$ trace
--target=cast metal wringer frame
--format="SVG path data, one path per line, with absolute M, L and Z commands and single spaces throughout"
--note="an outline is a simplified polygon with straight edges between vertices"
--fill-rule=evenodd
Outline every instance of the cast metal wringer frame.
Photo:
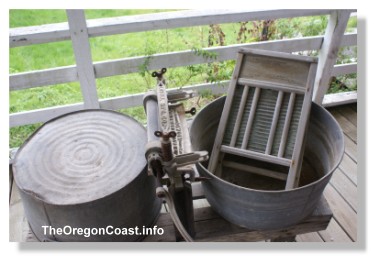
M 169 208 L 169 211 L 175 225 L 176 237 L 177 241 L 183 240 L 192 241 L 195 235 L 192 192 L 191 182 L 202 179 L 195 174 L 195 163 L 208 160 L 208 151 L 192 151 L 186 117 L 187 113 L 194 115 L 196 111 L 196 108 L 186 111 L 182 101 L 193 97 L 193 91 L 178 90 L 167 93 L 165 80 L 163 76 L 167 69 L 162 67 L 161 71 L 153 72 L 152 76 L 157 78 L 157 83 L 156 90 L 148 92 L 144 97 L 144 106 L 147 118 L 147 134 L 148 140 L 146 148 L 146 157 L 148 164 L 148 174 L 156 177 L 158 185 L 156 192 L 157 196 L 164 198 Z

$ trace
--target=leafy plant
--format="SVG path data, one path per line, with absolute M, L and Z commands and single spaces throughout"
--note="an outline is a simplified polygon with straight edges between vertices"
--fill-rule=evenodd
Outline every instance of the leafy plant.
M 208 46 L 210 47 L 215 45 L 220 46 L 224 46 L 225 44 L 225 34 L 219 24 L 211 24 L 209 26 Z
M 272 39 L 272 37 L 275 31 L 275 20 L 264 20 L 260 21 L 251 21 L 251 23 L 247 22 L 241 22 L 239 23 L 240 27 L 236 39 L 238 43 L 254 42 L 261 41 L 266 41 Z
M 216 60 L 218 56 L 219 55 L 215 52 L 208 51 L 201 48 L 193 47 L 191 49 L 194 53 L 195 55 L 200 56 L 206 59 L 211 59 Z
M 149 71 L 148 72 L 148 67 L 152 58 L 152 56 L 154 53 L 155 52 L 151 49 L 146 49 L 147 53 L 143 63 L 138 67 L 139 69 L 139 74 L 145 81 L 148 89 L 149 88 L 151 87 L 151 75 Z

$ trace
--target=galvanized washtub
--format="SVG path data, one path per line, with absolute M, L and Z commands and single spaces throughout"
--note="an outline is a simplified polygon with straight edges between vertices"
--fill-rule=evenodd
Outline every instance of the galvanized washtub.
M 323 108 L 313 103 L 311 111 L 310 122 L 306 140 L 305 153 L 301 173 L 300 186 L 295 189 L 284 191 L 282 181 L 269 178 L 263 178 L 240 170 L 228 168 L 223 169 L 224 174 L 222 178 L 214 175 L 207 170 L 207 163 L 196 165 L 200 175 L 211 178 L 202 182 L 206 198 L 214 210 L 230 222 L 243 227 L 262 230 L 284 228 L 296 224 L 312 213 L 321 197 L 324 189 L 328 183 L 334 171 L 340 163 L 344 153 L 343 131 L 333 117 Z M 207 150 L 211 152 L 225 100 L 224 97 L 215 100 L 198 113 L 193 122 L 190 131 L 191 139 L 194 150 Z
M 41 241 L 133 241 L 142 239 L 143 229 L 154 225 L 161 207 L 161 200 L 155 196 L 155 179 L 148 176 L 145 155 L 146 133 L 145 128 L 135 120 L 127 116 L 116 112 L 104 110 L 85 110 L 64 115 L 49 121 L 42 126 L 25 142 L 16 155 L 13 167 L 15 180 L 20 192 L 26 216 L 33 233 Z

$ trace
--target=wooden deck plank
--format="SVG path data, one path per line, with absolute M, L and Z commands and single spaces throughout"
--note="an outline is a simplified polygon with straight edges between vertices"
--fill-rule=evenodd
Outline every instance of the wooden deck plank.
M 337 222 L 352 240 L 355 241 L 357 240 L 357 215 L 344 199 L 340 195 L 334 188 L 331 184 L 328 184 L 324 192 L 324 194 L 333 212 L 334 217 Z
M 327 204 L 326 200 L 322 198 L 313 214 L 298 224 L 287 228 L 274 230 L 262 230 L 258 231 L 245 229 L 232 224 L 221 218 L 213 213 L 212 208 L 203 208 L 195 210 L 195 216 L 199 215 L 199 211 L 204 211 L 204 220 L 196 218 L 196 226 L 197 234 L 196 239 L 199 241 L 213 241 L 236 242 L 261 241 L 269 238 L 272 239 L 286 237 L 296 236 L 296 235 L 325 229 L 331 219 L 331 212 Z M 208 217 L 208 213 L 214 214 L 214 217 Z
M 344 133 L 350 138 L 357 144 L 357 129 L 355 125 L 351 123 L 348 119 L 339 112 L 337 108 L 331 108 L 329 110 L 335 118 L 340 125 Z
M 353 110 L 356 112 L 357 112 L 357 104 L 349 104 L 348 106 Z
M 348 136 L 344 134 L 345 149 L 345 153 L 354 161 L 357 163 L 357 147 L 356 143 L 351 140 Z
M 357 213 L 357 188 L 351 180 L 339 169 L 334 172 L 334 174 L 332 178 L 331 177 L 330 183 L 346 202 L 350 205 L 353 210 Z
M 329 242 L 349 242 L 356 241 L 357 237 L 357 156 L 357 119 L 356 104 L 352 104 L 348 105 L 331 108 L 329 110 L 340 125 L 344 133 L 345 141 L 345 153 L 339 167 L 335 172 L 329 184 L 326 188 L 324 193 L 328 202 L 333 212 L 334 216 L 326 230 L 318 232 L 324 241 Z
M 357 185 L 357 164 L 346 154 L 344 154 L 343 158 L 340 165 L 339 164 L 339 169 L 341 169 L 344 174 L 356 185 Z
M 24 213 L 23 205 L 21 199 L 17 186 L 13 183 L 12 187 L 10 204 L 9 205 L 9 241 L 12 242 L 22 242 L 23 240 L 22 234 L 23 228 L 23 223 L 25 218 Z
M 325 242 L 352 242 L 351 238 L 350 238 L 342 228 L 337 222 L 334 218 L 330 221 L 330 223 L 326 230 L 322 231 L 319 231 L 318 233 Z
M 339 113 L 342 115 L 356 127 L 357 127 L 357 112 L 352 109 L 349 105 L 345 105 L 347 106 L 340 106 L 338 109 Z
M 199 208 L 210 207 L 210 205 L 207 200 L 208 199 L 197 199 L 199 200 L 195 200 L 194 199 L 193 204 L 194 209 Z
M 319 236 L 318 232 L 314 232 L 310 233 L 302 234 L 296 236 L 296 241 L 299 242 L 324 242 L 324 241 L 320 235 Z

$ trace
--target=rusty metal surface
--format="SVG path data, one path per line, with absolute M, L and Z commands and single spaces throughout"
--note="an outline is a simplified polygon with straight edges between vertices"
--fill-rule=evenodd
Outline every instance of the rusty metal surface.
M 172 203 L 168 203 L 175 226 L 176 241 L 188 240 L 195 235 L 193 207 L 192 192 L 190 181 L 195 180 L 195 163 L 208 159 L 208 152 L 192 152 L 185 113 L 194 115 L 196 111 L 195 107 L 188 111 L 185 110 L 183 103 L 177 101 L 188 99 L 193 93 L 177 93 L 170 95 L 166 92 L 166 82 L 163 76 L 167 69 L 163 67 L 160 71 L 152 73 L 152 76 L 157 78 L 157 83 L 156 90 L 148 92 L 144 97 L 144 106 L 147 116 L 148 138 L 148 142 L 146 146 L 146 157 L 148 164 L 148 169 L 149 175 L 156 176 L 158 185 L 166 184 L 168 188 L 167 193 Z M 163 190 L 159 186 L 157 196 L 164 194 Z
M 141 236 L 92 236 L 88 238 L 76 235 L 47 236 L 43 234 L 42 225 L 62 228 L 67 225 L 79 228 L 92 227 L 99 228 L 110 226 L 119 227 L 151 226 L 159 214 L 161 202 L 155 195 L 155 180 L 147 176 L 146 162 L 144 154 L 144 147 L 146 143 L 146 132 L 143 126 L 133 119 L 117 112 L 102 110 L 84 110 L 59 117 L 46 123 L 31 136 L 20 149 L 15 158 L 14 167 L 15 181 L 21 192 L 26 215 L 30 225 L 37 238 L 41 240 L 66 241 L 135 241 Z
M 325 109 L 313 103 L 311 111 L 309 129 L 307 135 L 304 160 L 301 174 L 300 187 L 295 189 L 285 191 L 280 189 L 283 185 L 282 181 L 273 179 L 263 179 L 256 175 L 250 173 L 229 168 L 223 169 L 224 174 L 221 178 L 210 173 L 207 169 L 207 163 L 197 164 L 199 175 L 211 178 L 202 182 L 206 197 L 213 209 L 230 222 L 246 228 L 261 230 L 283 228 L 297 223 L 312 213 L 334 171 L 340 163 L 344 153 L 343 132 L 335 120 Z M 220 98 L 207 106 L 195 117 L 190 130 L 191 139 L 194 150 L 212 150 L 216 132 L 224 104 L 225 98 Z M 246 162 L 239 158 L 238 163 Z

